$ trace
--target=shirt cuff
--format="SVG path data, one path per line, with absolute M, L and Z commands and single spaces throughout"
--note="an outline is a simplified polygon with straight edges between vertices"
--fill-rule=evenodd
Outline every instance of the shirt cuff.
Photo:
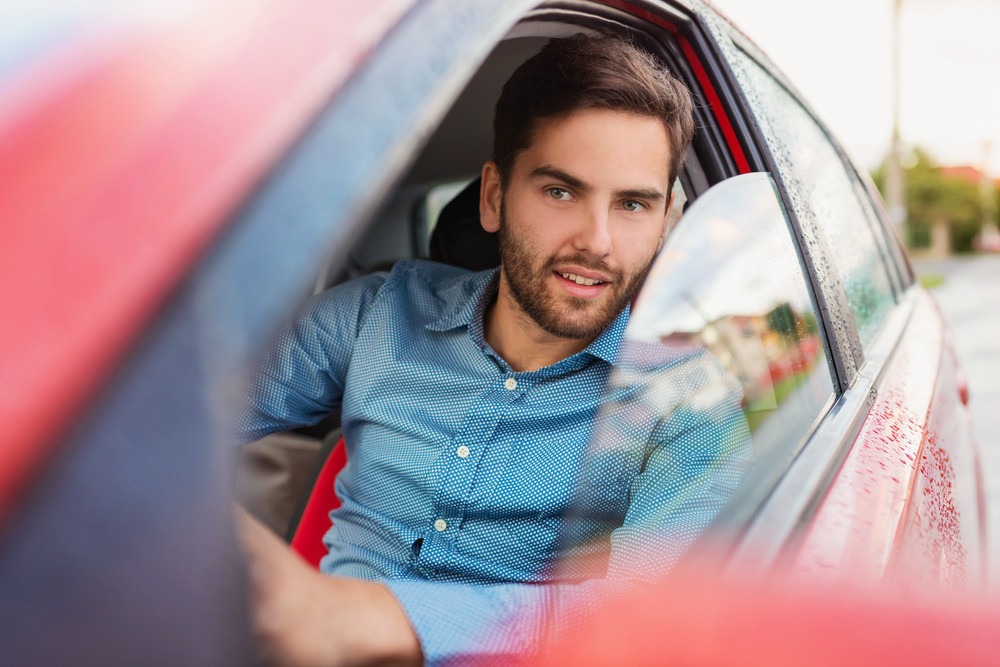
M 487 586 L 412 580 L 383 581 L 404 609 L 419 639 L 427 667 L 473 663 L 510 664 L 528 660 L 532 650 L 536 648 L 541 629 L 541 611 L 544 607 L 547 586 L 536 586 L 524 584 L 507 584 Z

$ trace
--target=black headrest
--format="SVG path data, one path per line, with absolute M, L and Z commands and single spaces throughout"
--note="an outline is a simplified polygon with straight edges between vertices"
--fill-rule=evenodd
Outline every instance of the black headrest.
M 500 265 L 497 234 L 485 231 L 480 224 L 479 207 L 480 180 L 478 177 L 452 199 L 441 211 L 429 243 L 429 253 L 432 260 L 476 271 L 492 268 Z

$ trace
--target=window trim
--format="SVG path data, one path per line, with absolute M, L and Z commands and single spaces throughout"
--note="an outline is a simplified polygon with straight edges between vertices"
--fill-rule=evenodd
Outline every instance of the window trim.
M 864 353 L 842 281 L 836 270 L 832 251 L 817 223 L 802 220 L 793 206 L 787 187 L 779 171 L 774 157 L 742 88 L 735 83 L 743 104 L 742 110 L 751 121 L 755 140 L 759 142 L 765 158 L 766 170 L 772 174 L 787 210 L 792 228 L 800 247 L 800 254 L 817 301 L 818 310 L 821 314 L 840 391 L 846 392 L 856 379 L 858 369 L 864 362 Z M 817 124 L 828 138 L 829 134 L 791 84 L 750 41 L 739 33 L 731 30 L 727 33 L 733 48 L 740 50 L 789 94 Z M 846 326 L 835 326 L 840 321 Z

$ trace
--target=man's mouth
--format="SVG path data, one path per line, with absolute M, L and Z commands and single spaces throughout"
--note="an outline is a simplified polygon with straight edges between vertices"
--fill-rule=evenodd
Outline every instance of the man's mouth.
M 582 286 L 590 286 L 603 284 L 604 281 L 588 278 L 572 273 L 564 273 L 560 272 L 559 275 L 567 280 Z

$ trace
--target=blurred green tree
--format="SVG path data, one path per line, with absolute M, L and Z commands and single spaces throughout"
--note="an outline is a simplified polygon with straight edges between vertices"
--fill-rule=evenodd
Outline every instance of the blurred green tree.
M 907 219 L 907 245 L 912 248 L 928 248 L 934 242 L 935 228 L 947 235 L 952 252 L 971 252 L 972 241 L 979 232 L 982 222 L 982 201 L 979 185 L 960 177 L 944 175 L 940 167 L 926 151 L 916 147 L 913 153 L 913 158 L 905 168 Z M 885 197 L 886 166 L 885 161 L 871 176 Z

